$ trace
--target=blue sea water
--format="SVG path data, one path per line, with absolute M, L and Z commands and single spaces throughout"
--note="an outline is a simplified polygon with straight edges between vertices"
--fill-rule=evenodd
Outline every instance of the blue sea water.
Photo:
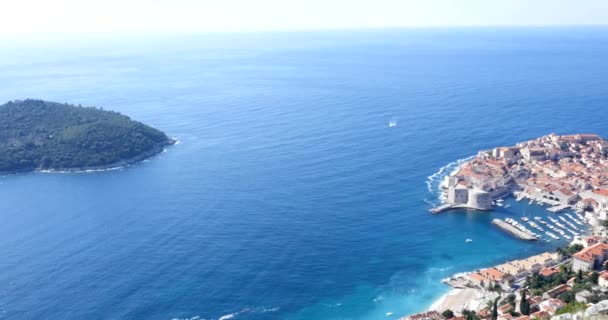
M 455 167 L 454 162 L 482 149 L 511 144 L 549 133 L 595 132 L 608 138 L 608 28 L 565 28 L 425 29 L 193 35 L 145 37 L 67 37 L 60 39 L 3 39 L 0 52 L 0 102 L 28 97 L 110 108 L 159 128 L 179 140 L 179 144 L 142 163 L 114 171 L 64 174 L 32 173 L 0 177 L 0 319 L 177 319 L 392 319 L 423 310 L 449 289 L 439 281 L 450 275 L 549 250 L 565 243 L 528 243 L 515 240 L 489 224 L 494 217 L 547 214 L 544 208 L 521 202 L 491 213 L 456 211 L 434 216 L 427 211 L 437 200 L 439 179 Z

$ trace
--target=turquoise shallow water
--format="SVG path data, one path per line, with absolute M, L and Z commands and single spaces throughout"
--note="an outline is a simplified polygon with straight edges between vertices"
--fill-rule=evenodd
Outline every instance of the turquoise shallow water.
M 100 106 L 116 110 L 164 130 L 181 142 L 149 161 L 120 170 L 82 174 L 22 174 L 0 178 L 0 316 L 9 319 L 170 319 L 174 318 L 237 319 L 391 319 L 424 309 L 448 289 L 439 282 L 449 275 L 552 249 L 560 243 L 526 243 L 515 240 L 491 226 L 491 218 L 525 214 L 546 215 L 543 208 L 515 202 L 510 209 L 489 213 L 459 211 L 433 216 L 426 211 L 437 201 L 437 182 L 454 166 L 442 167 L 486 148 L 513 143 L 549 133 L 595 132 L 606 137 L 608 28 L 547 28 L 543 29 L 438 29 L 260 34 L 198 35 L 117 40 L 99 39 L 27 40 L 6 39 L 0 52 L 0 101 L 27 97 Z

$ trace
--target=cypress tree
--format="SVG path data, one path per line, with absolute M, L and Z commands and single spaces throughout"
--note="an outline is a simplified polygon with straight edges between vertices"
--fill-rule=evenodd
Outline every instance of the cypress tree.
M 522 294 L 520 304 L 520 313 L 524 315 L 529 315 L 530 313 L 530 304 L 526 296 L 526 289 L 522 290 Z
M 497 320 L 498 316 L 497 306 L 498 298 L 494 300 L 494 302 L 491 316 L 491 320 Z

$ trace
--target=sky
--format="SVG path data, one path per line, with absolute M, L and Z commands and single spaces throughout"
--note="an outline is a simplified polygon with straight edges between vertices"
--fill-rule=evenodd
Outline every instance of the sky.
M 608 24 L 608 0 L 297 0 L 148 0 L 17 0 L 0 0 L 2 15 L 0 22 L 0 34 L 47 33 L 122 33 L 182 33 L 227 31 L 231 32 L 279 30 L 297 30 L 404 27 L 485 26 L 589 25 Z

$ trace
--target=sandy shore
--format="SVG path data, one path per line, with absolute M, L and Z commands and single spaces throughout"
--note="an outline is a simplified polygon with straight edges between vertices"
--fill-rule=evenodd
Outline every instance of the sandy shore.
M 461 310 L 466 309 L 474 310 L 478 308 L 482 299 L 484 295 L 482 291 L 469 288 L 464 289 L 455 289 L 444 295 L 436 301 L 431 305 L 430 310 L 435 310 L 439 312 L 449 309 L 456 312 L 460 312 Z

